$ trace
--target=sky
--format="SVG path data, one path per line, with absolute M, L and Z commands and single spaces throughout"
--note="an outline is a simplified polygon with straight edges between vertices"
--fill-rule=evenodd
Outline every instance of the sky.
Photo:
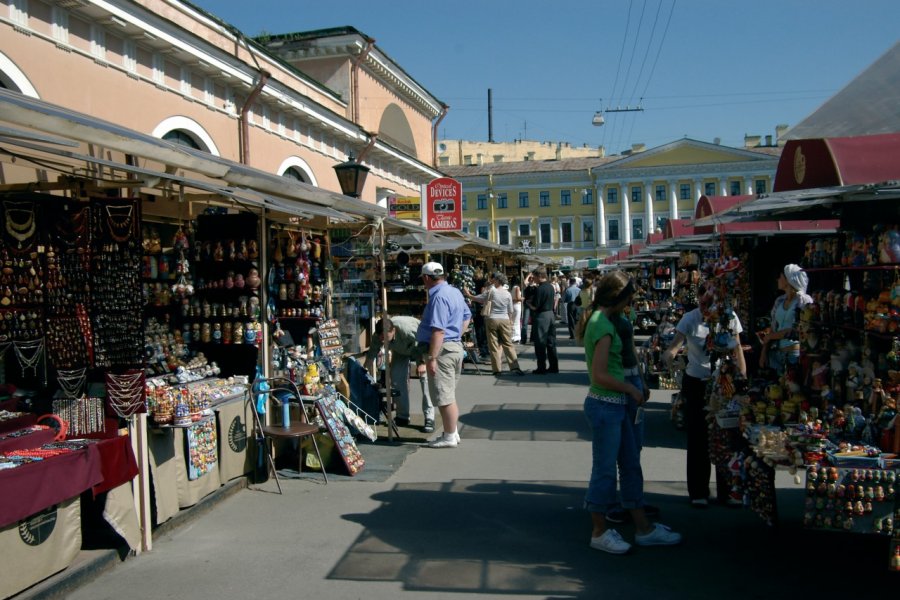
M 523 139 L 605 147 L 611 155 L 643 142 L 649 149 L 683 138 L 743 147 L 744 135 L 775 135 L 776 124 L 796 125 L 899 41 L 900 0 L 464 0 L 433 2 L 422 0 L 262 0 L 190 0 L 194 4 L 251 36 L 350 26 L 375 39 L 376 45 L 436 98 L 451 108 L 437 130 L 439 139 L 488 140 L 488 93 L 491 89 L 493 141 L 501 142 Z M 597 111 L 603 111 L 605 125 L 591 125 Z M 605 112 L 617 108 L 638 108 L 642 111 Z

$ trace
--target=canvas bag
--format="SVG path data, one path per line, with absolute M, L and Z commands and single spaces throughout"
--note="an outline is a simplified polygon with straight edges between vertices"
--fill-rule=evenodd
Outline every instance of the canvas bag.
M 481 316 L 487 317 L 490 315 L 492 307 L 492 299 L 494 291 L 493 285 L 485 302 L 481 311 L 480 312 Z

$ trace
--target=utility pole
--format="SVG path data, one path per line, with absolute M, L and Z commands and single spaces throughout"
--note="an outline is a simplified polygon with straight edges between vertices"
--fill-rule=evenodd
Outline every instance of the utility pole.
M 494 140 L 493 137 L 492 114 L 492 89 L 488 87 L 488 142 L 493 144 Z

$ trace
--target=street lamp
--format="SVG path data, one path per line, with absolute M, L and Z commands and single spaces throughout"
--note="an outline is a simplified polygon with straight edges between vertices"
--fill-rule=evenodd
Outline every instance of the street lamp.
M 356 161 L 352 153 L 350 153 L 347 161 L 334 166 L 335 171 L 343 194 L 349 196 L 356 198 L 360 197 L 365 181 L 367 175 L 370 170 L 369 168 Z

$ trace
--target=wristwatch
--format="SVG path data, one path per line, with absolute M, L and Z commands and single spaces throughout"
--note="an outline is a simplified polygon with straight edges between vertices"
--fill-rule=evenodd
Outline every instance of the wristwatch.
M 428 355 L 427 357 L 426 355 L 426 362 L 430 362 L 438 359 L 437 358 L 437 357 L 432 355 Z

